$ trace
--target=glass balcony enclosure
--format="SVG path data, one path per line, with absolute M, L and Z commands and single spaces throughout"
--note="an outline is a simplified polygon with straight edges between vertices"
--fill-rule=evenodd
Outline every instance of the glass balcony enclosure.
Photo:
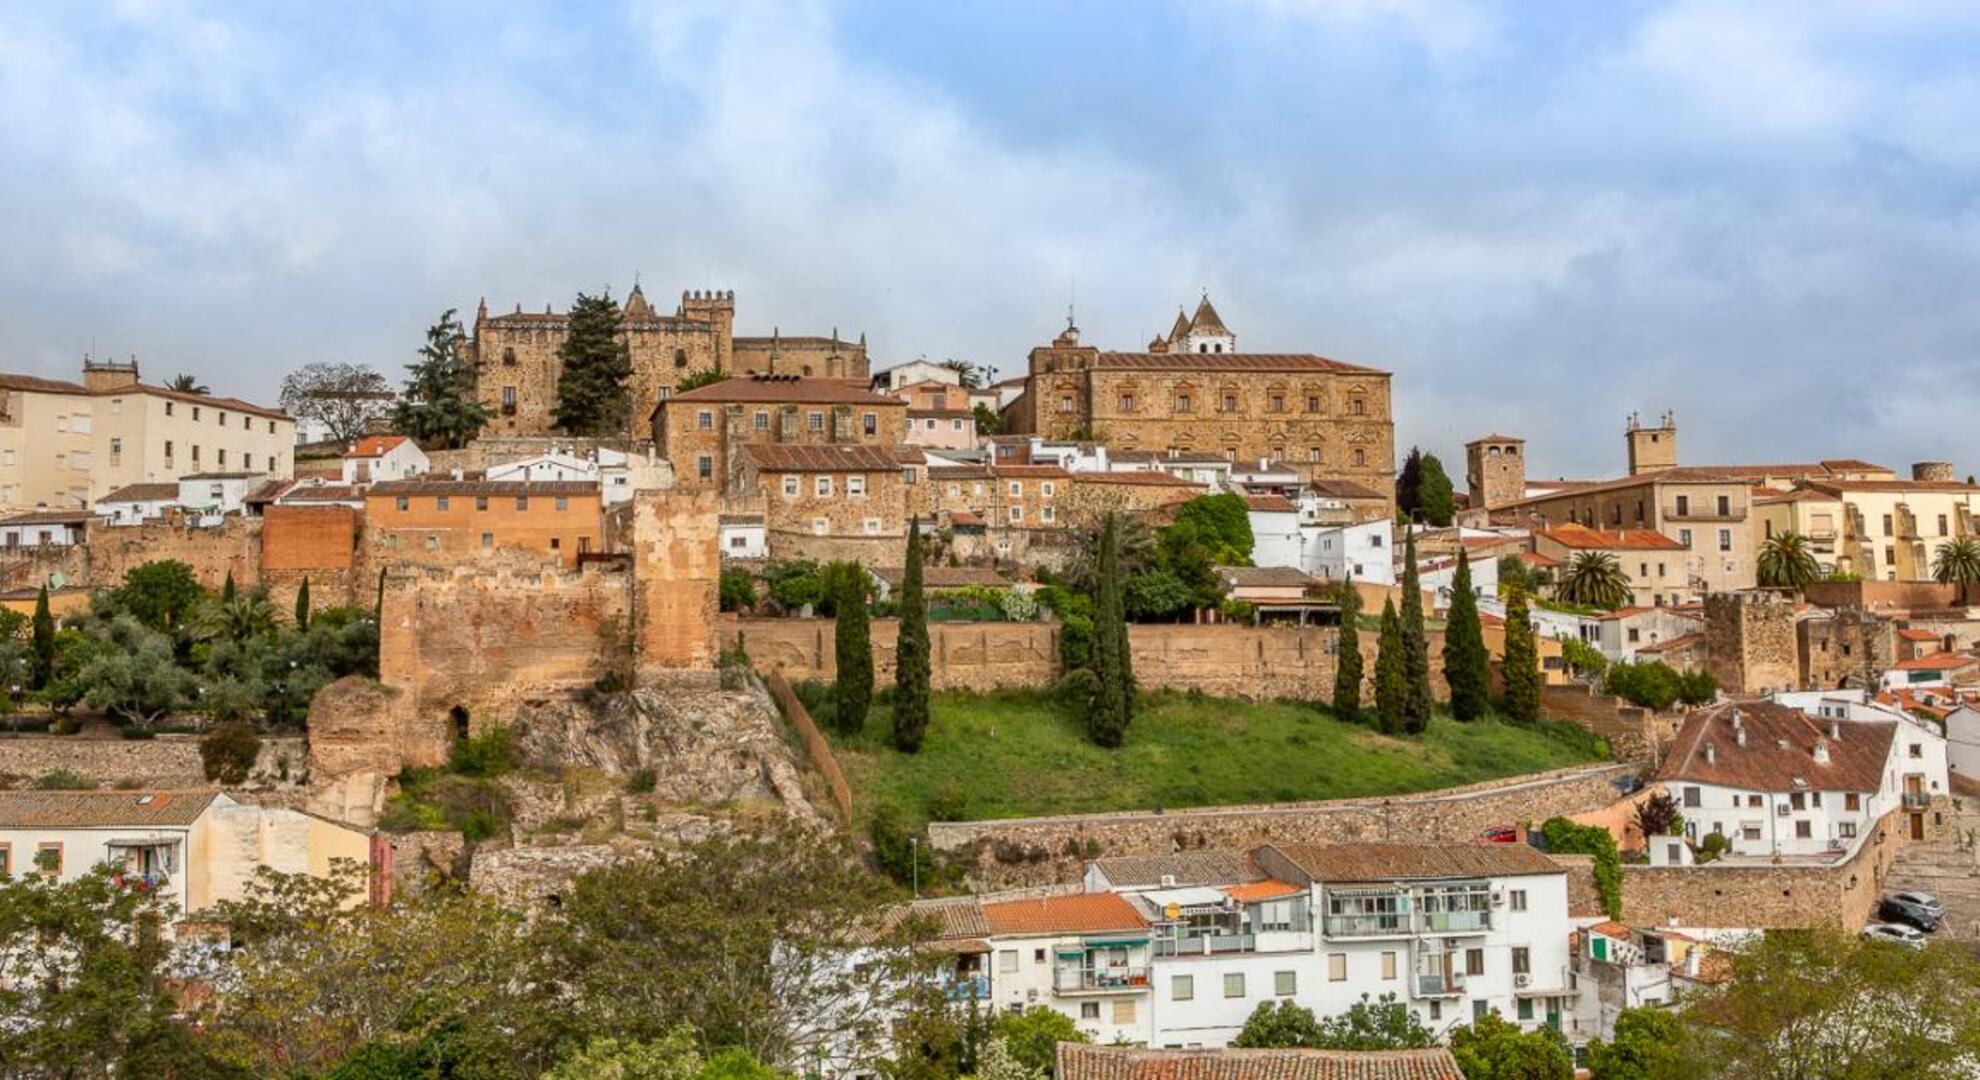
M 1066 994 L 1116 992 L 1145 990 L 1149 984 L 1149 939 L 1144 936 L 1108 938 L 1088 938 L 1077 944 L 1062 945 L 1054 951 L 1053 987 L 1056 992 Z
M 1306 947 L 1306 942 L 1289 942 L 1285 935 L 1304 934 L 1312 928 L 1309 897 L 1304 893 L 1252 903 L 1241 903 L 1219 896 L 1213 901 L 1160 904 L 1152 931 L 1155 955 L 1160 957 L 1206 955 Z
M 1433 934 L 1438 935 L 1484 933 L 1492 925 L 1492 897 L 1489 883 L 1481 881 L 1431 885 L 1326 889 L 1323 931 L 1328 938 L 1363 938 Z

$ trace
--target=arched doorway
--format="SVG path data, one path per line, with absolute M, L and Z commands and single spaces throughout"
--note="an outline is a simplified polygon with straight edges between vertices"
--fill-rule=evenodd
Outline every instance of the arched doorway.
M 466 741 L 470 736 L 470 715 L 467 709 L 461 705 L 456 705 L 449 710 L 449 719 L 451 730 L 456 741 Z

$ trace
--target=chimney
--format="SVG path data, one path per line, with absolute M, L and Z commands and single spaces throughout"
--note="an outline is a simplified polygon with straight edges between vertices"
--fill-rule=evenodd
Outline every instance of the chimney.
M 455 481 L 460 481 L 464 479 L 463 469 L 456 468 L 451 471 L 451 478 Z
M 1710 742 L 1704 745 L 1703 751 L 1706 764 L 1711 765 L 1716 763 L 1716 753 L 1715 748 Z
M 1832 718 L 1828 721 L 1827 732 L 1829 740 L 1834 741 L 1840 741 L 1841 737 L 1841 726 L 1839 720 Z
M 1828 739 L 1818 736 L 1813 748 L 1813 760 L 1820 765 L 1826 765 L 1830 763 L 1830 752 Z

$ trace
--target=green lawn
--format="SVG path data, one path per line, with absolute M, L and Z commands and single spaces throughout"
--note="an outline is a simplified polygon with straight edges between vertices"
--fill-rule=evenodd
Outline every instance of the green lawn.
M 1319 799 L 1422 791 L 1593 761 L 1592 751 L 1545 732 L 1489 721 L 1465 725 L 1440 717 L 1420 739 L 1398 739 L 1336 720 L 1311 706 L 1157 694 L 1142 701 L 1125 747 L 1108 752 L 1089 743 L 1076 723 L 1040 695 L 937 694 L 928 737 L 918 755 L 899 754 L 887 741 L 892 719 L 886 706 L 875 708 L 860 736 L 830 736 L 862 819 L 879 803 L 891 802 L 912 820 L 926 817 L 931 797 L 939 793 L 952 805 L 959 795 L 963 820 L 1103 811 Z

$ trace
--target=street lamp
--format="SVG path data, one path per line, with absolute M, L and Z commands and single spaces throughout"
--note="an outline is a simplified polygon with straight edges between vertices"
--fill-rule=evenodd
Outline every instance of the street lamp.
M 918 837 L 910 837 L 911 869 L 912 892 L 914 898 L 918 900 Z

